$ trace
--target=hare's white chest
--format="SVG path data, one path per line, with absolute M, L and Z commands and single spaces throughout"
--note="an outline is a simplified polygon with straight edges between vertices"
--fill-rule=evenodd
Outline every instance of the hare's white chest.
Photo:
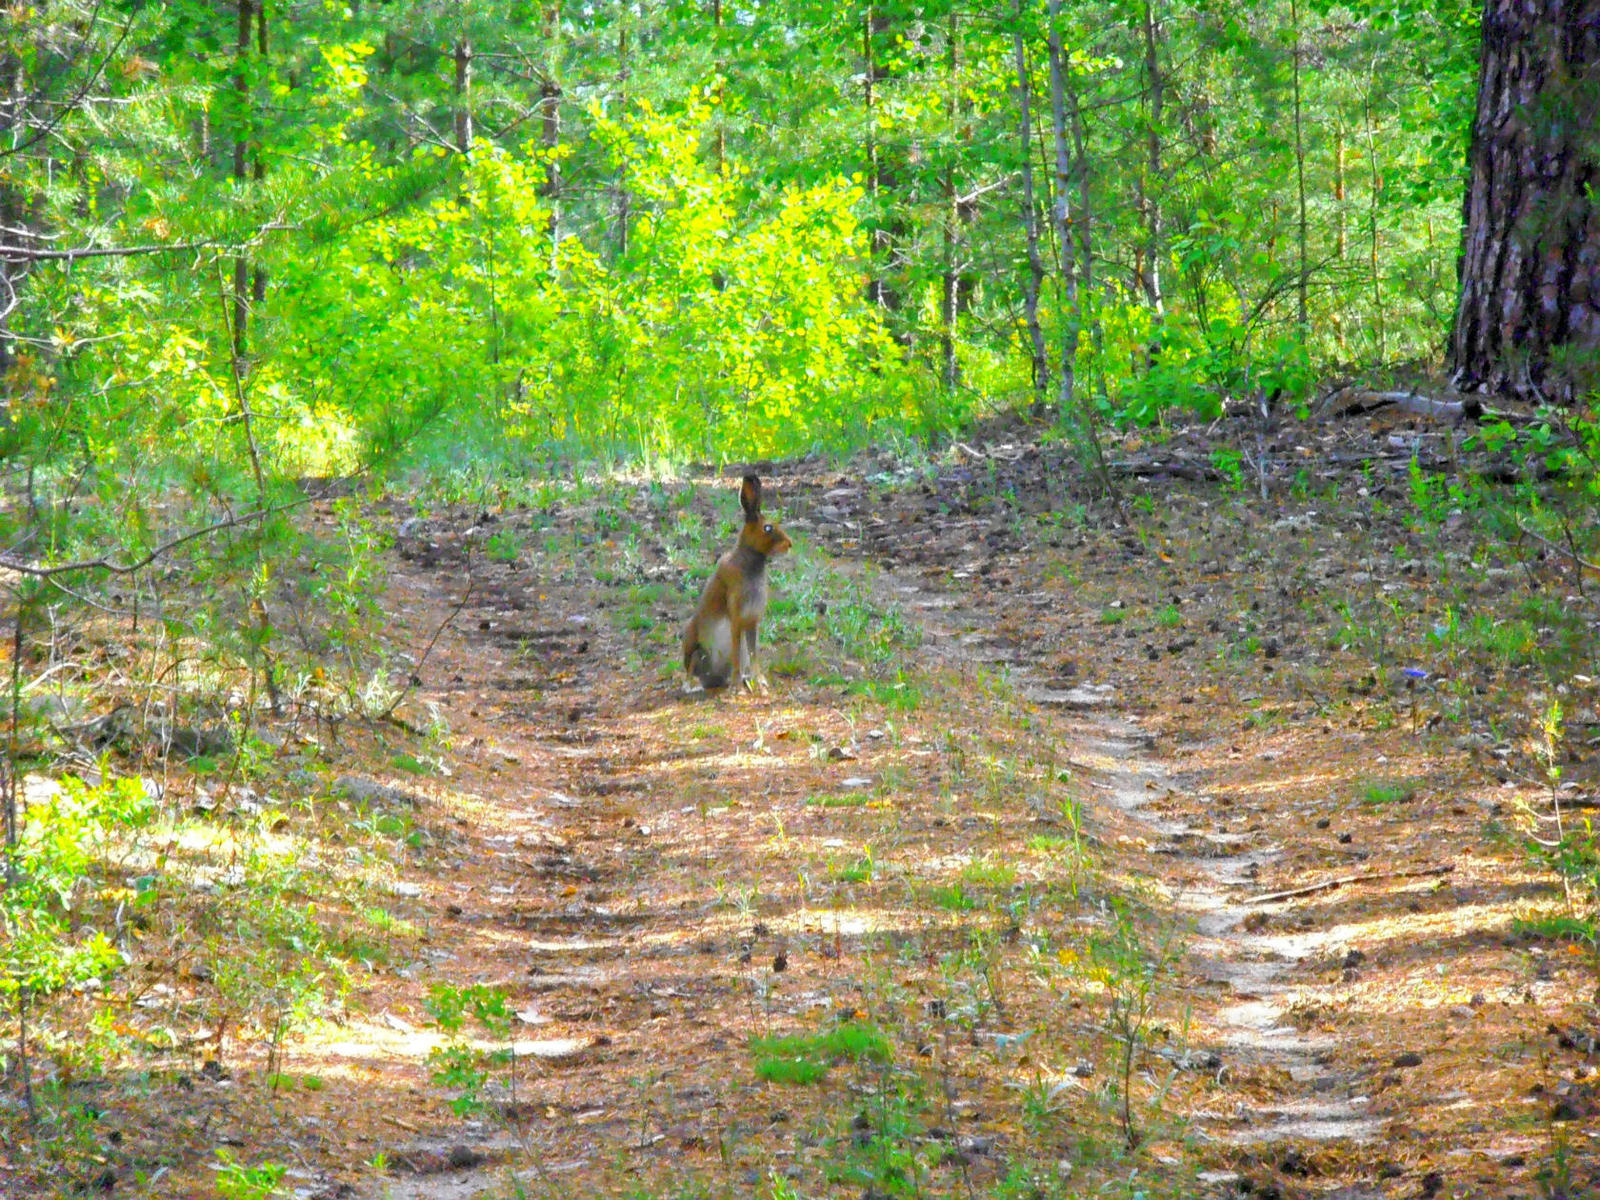
M 768 598 L 768 591 L 764 574 L 745 580 L 740 592 L 740 607 L 741 623 L 747 628 L 754 627 L 760 620 L 764 614 Z

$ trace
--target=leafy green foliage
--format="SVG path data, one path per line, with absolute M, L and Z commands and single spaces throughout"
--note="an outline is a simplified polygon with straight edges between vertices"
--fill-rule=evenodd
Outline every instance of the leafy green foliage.
M 474 439 L 607 455 L 735 460 L 957 427 L 976 411 L 1029 393 L 1018 306 L 1022 225 L 1016 212 L 1015 68 L 1008 29 L 943 10 L 878 9 L 872 107 L 862 103 L 860 13 L 784 3 L 742 13 L 735 27 L 671 5 L 561 15 L 489 4 L 452 17 L 424 6 L 306 11 L 239 45 L 231 15 L 187 2 L 129 10 L 129 37 L 86 8 L 74 43 L 33 36 L 25 19 L 4 35 L 35 72 L 41 95 L 65 102 L 58 135 L 13 154 L 8 186 L 58 244 L 150 248 L 157 252 L 34 262 L 15 312 L 5 449 L 92 502 L 50 516 L 85 545 L 137 546 L 184 517 L 150 501 L 161 487 L 182 486 L 198 505 L 284 498 L 289 480 L 357 469 L 418 449 L 448 457 Z M 1070 321 L 1087 321 L 1076 366 L 1109 416 L 1144 424 L 1177 407 L 1206 415 L 1257 396 L 1303 401 L 1316 362 L 1422 354 L 1435 343 L 1455 281 L 1438 267 L 1453 239 L 1477 25 L 1470 15 L 1414 5 L 1405 20 L 1279 5 L 1227 17 L 1158 5 L 1166 108 L 1151 110 L 1139 30 L 1113 6 L 1090 4 L 1068 14 L 1069 84 L 1089 115 L 1074 147 L 1101 272 L 1076 313 L 1051 276 L 1040 318 L 1052 345 Z M 107 53 L 114 104 L 90 112 L 70 105 L 88 50 Z M 1297 195 L 1308 195 L 1309 328 L 1295 325 Z M 1162 213 L 1160 308 L 1124 264 L 1148 257 L 1151 211 Z M 479 48 L 470 94 L 455 93 L 450 54 L 462 39 Z M 1300 49 L 1304 145 L 1289 141 L 1293 46 Z M 1042 5 L 1018 13 L 1028 59 L 1042 57 Z M 1153 136 L 1168 167 L 1153 176 L 1144 160 Z M 526 78 L 553 81 L 556 99 L 527 94 Z M 862 280 L 878 279 L 893 302 L 875 302 Z
M 6 861 L 7 882 L 0 895 L 0 993 L 13 994 L 20 988 L 39 995 L 108 975 L 120 969 L 125 959 L 111 936 L 115 905 L 149 906 L 159 894 L 158 874 L 140 874 L 127 885 L 95 882 L 108 859 L 133 855 L 141 832 L 149 827 L 157 814 L 155 800 L 138 778 L 122 778 L 93 787 L 69 776 L 34 805 L 21 837 Z

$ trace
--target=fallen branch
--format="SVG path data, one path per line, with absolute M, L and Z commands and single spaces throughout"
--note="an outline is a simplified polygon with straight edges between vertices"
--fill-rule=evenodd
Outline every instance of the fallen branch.
M 1396 879 L 1443 876 L 1453 872 L 1454 864 L 1437 867 L 1365 873 L 1339 877 L 1314 884 L 1248 898 L 1243 902 L 1251 905 L 1273 903 L 1288 899 L 1334 889 L 1351 884 Z
M 1481 405 L 1474 401 L 1445 401 L 1408 391 L 1377 392 L 1355 387 L 1344 387 L 1329 394 L 1319 407 L 1326 415 L 1341 417 L 1361 416 L 1391 406 L 1417 416 L 1458 421 L 1468 417 L 1478 417 L 1483 411 Z
M 1168 459 L 1111 460 L 1107 464 L 1108 470 L 1119 475 L 1129 475 L 1142 478 L 1163 475 L 1195 482 L 1209 482 L 1222 480 L 1222 472 L 1214 466 L 1180 457 Z

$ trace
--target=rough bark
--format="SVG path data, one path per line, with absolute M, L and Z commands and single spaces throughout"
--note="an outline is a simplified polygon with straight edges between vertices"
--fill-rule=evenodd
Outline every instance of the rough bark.
M 1450 349 L 1454 383 L 1459 389 L 1571 404 L 1600 382 L 1600 218 L 1590 197 L 1598 182 L 1596 121 L 1600 105 L 1600 0 L 1485 0 L 1479 85 L 1469 158 L 1470 176 L 1464 202 L 1464 238 L 1459 266 L 1461 287 Z

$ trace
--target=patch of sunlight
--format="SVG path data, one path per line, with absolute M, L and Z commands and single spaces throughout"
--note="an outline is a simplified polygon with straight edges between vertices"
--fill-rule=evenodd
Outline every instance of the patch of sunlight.
M 1080 750 L 1071 755 L 1070 764 L 1073 768 L 1111 772 L 1121 771 L 1127 767 L 1126 759 L 1122 756 L 1085 750 Z
M 478 794 L 435 785 L 430 787 L 423 785 L 416 779 L 406 779 L 395 784 L 402 789 L 425 798 L 453 815 L 464 816 L 479 816 L 492 815 L 496 824 L 504 820 L 505 814 L 496 802 L 490 801 Z
M 301 1037 L 296 1044 L 296 1060 L 303 1064 L 308 1058 L 353 1060 L 394 1059 L 425 1061 L 429 1053 L 449 1040 L 440 1029 L 404 1028 L 405 1023 L 397 1021 L 395 1026 L 372 1022 L 352 1022 L 339 1030 L 344 1036 L 324 1040 L 313 1034 Z M 319 1073 L 331 1073 L 323 1069 L 319 1063 Z
M 552 1061 L 571 1057 L 594 1044 L 590 1037 L 507 1041 L 481 1037 L 461 1037 L 433 1028 L 402 1028 L 406 1023 L 397 1021 L 394 1027 L 374 1021 L 348 1025 L 339 1031 L 344 1036 L 324 1040 L 312 1035 L 300 1039 L 296 1046 L 297 1061 L 317 1060 L 319 1073 L 355 1078 L 356 1063 L 378 1059 L 425 1061 L 434 1050 L 446 1045 L 464 1046 L 474 1051 L 489 1054 L 510 1049 L 514 1056 Z M 341 1068 L 339 1060 L 351 1065 Z
M 781 756 L 750 750 L 740 750 L 727 753 L 668 761 L 652 764 L 651 770 L 665 779 L 675 775 L 701 774 L 709 768 L 747 770 L 757 769 L 765 771 L 784 770 L 789 771 L 813 765 L 809 757 L 800 755 Z
M 1474 976 L 1471 986 L 1440 978 L 1429 968 L 1423 968 L 1398 979 L 1376 981 L 1354 987 L 1337 1001 L 1342 1011 L 1352 1014 L 1363 1013 L 1385 1014 L 1405 1020 L 1415 1020 L 1415 1014 L 1461 1008 L 1476 1012 L 1483 1009 L 1470 1009 L 1471 994 L 1487 991 L 1481 973 Z
M 791 914 L 788 919 L 793 924 L 806 930 L 849 936 L 862 935 L 882 929 L 883 925 L 861 910 L 825 910 L 802 908 Z
M 1275 774 L 1270 778 L 1237 783 L 1225 789 L 1218 789 L 1216 794 L 1237 797 L 1266 796 L 1284 793 L 1296 793 L 1335 787 L 1349 778 L 1348 773 L 1328 771 L 1312 771 L 1295 774 Z
M 773 930 L 792 934 L 837 933 L 842 936 L 853 936 L 900 931 L 908 929 L 963 928 L 973 925 L 977 913 L 925 909 L 913 907 L 897 908 L 876 908 L 851 906 L 837 909 L 802 908 L 776 919 L 768 918 L 767 923 Z
M 1464 904 L 1445 911 L 1382 917 L 1362 922 L 1351 922 L 1332 927 L 1327 931 L 1365 949 L 1380 948 L 1395 944 L 1426 946 L 1435 939 L 1452 935 L 1503 935 L 1517 918 L 1530 916 L 1539 911 L 1539 906 L 1524 900 L 1507 900 L 1499 903 Z
M 525 939 L 518 940 L 516 944 L 524 949 L 537 952 L 566 953 L 611 949 L 621 945 L 621 939 L 588 939 L 579 937 L 566 941 L 551 941 L 536 939 L 529 940 Z

